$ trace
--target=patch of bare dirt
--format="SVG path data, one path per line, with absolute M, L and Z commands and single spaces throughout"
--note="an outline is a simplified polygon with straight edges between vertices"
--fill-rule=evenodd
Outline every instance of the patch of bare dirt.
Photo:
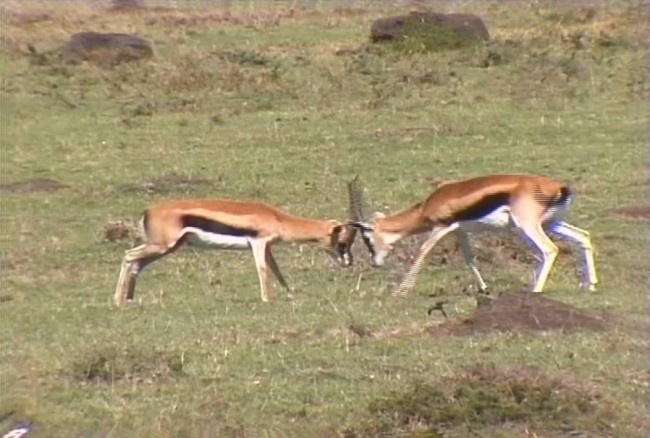
M 102 239 L 105 241 L 112 242 L 128 240 L 134 240 L 140 237 L 136 221 L 132 220 L 120 220 L 109 220 L 103 227 L 101 233 Z
M 141 183 L 129 183 L 118 185 L 117 190 L 124 193 L 131 193 L 142 192 L 150 194 L 190 193 L 197 188 L 206 188 L 215 186 L 215 182 L 211 180 L 202 178 L 195 178 L 173 172 L 169 174 L 160 176 Z M 220 177 L 217 181 L 220 182 Z
M 607 327 L 603 318 L 592 313 L 540 295 L 527 292 L 513 292 L 501 294 L 495 299 L 489 300 L 478 306 L 474 315 L 461 321 L 451 321 L 428 329 L 429 333 L 436 336 L 447 335 L 462 336 L 494 331 L 508 332 L 513 331 L 539 331 L 558 330 L 567 331 L 578 330 L 601 331 Z
M 53 193 L 69 187 L 69 186 L 52 179 L 44 178 L 31 178 L 10 183 L 0 184 L 0 191 L 19 194 L 32 193 Z
M 616 214 L 621 217 L 634 220 L 641 221 L 650 221 L 650 205 L 643 206 L 633 206 L 621 208 L 616 210 Z

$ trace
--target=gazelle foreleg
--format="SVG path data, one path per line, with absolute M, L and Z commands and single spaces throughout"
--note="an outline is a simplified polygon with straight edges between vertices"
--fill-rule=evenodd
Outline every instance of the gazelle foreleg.
M 487 290 L 487 286 L 482 277 L 475 263 L 475 256 L 469 239 L 469 235 L 465 231 L 458 230 L 457 232 L 458 240 L 462 255 L 466 264 L 470 269 L 474 276 L 478 284 L 479 288 L 483 292 Z
M 426 241 L 421 245 L 416 258 L 398 288 L 393 292 L 393 296 L 406 295 L 414 286 L 418 275 L 421 269 L 426 257 L 440 239 L 449 233 L 457 229 L 459 225 L 456 222 L 448 226 L 438 226 L 434 227 Z
M 548 227 L 548 231 L 561 239 L 567 240 L 571 244 L 578 247 L 581 252 L 581 287 L 585 287 L 590 291 L 595 291 L 598 282 L 593 255 L 593 248 L 589 232 L 569 224 L 563 221 L 555 221 Z
M 114 296 L 114 301 L 115 305 L 120 306 L 124 301 L 133 299 L 137 276 L 144 267 L 172 251 L 175 247 L 169 248 L 154 244 L 144 244 L 126 251 L 122 264 Z
M 268 242 L 263 240 L 251 240 L 250 242 L 257 271 L 260 284 L 261 298 L 263 302 L 268 302 L 272 297 L 269 295 L 270 287 L 268 280 L 267 263 L 266 251 L 267 251 Z

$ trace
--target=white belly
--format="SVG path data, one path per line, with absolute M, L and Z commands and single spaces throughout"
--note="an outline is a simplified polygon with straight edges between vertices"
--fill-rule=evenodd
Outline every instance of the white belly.
M 506 205 L 495 210 L 489 214 L 481 218 L 475 220 L 461 221 L 459 224 L 461 229 L 468 232 L 503 228 L 507 229 L 512 228 L 515 226 L 510 214 L 510 208 Z
M 250 249 L 250 244 L 249 237 L 245 236 L 237 236 L 222 234 L 210 233 L 197 228 L 188 227 L 184 229 L 184 233 L 186 236 L 186 242 L 190 245 L 216 249 Z

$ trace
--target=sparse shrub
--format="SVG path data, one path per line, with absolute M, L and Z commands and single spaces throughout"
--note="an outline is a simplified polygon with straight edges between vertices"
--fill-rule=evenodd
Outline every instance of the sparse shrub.
M 244 50 L 240 51 L 225 51 L 216 53 L 216 56 L 221 59 L 225 60 L 229 62 L 241 65 L 264 66 L 271 65 L 274 61 L 273 59 L 265 55 L 255 51 Z
M 478 41 L 475 38 L 460 30 L 443 26 L 437 27 L 433 27 L 429 24 L 417 21 L 409 21 L 404 25 L 403 36 L 392 43 L 390 47 L 397 51 L 405 53 L 418 53 L 448 50 L 459 49 L 473 45 Z
M 347 431 L 346 436 L 357 437 L 411 434 L 415 433 L 419 436 L 444 436 L 445 432 L 456 427 L 478 430 L 483 426 L 523 423 L 533 428 L 538 427 L 559 432 L 574 431 L 602 432 L 611 429 L 608 422 L 614 415 L 607 404 L 603 402 L 598 392 L 582 384 L 559 377 L 550 376 L 532 368 L 499 369 L 492 365 L 479 365 L 465 369 L 455 377 L 432 383 L 416 382 L 407 391 L 394 393 L 386 397 L 371 402 L 368 407 L 369 418 Z
M 218 72 L 208 64 L 203 57 L 194 55 L 180 56 L 175 60 L 174 67 L 165 72 L 161 77 L 161 81 L 163 86 L 166 91 L 176 93 L 186 91 L 193 91 L 206 89 L 219 86 L 218 77 Z
M 93 383 L 113 383 L 121 380 L 150 383 L 157 380 L 174 377 L 178 377 L 184 374 L 185 357 L 183 353 L 152 350 L 147 351 L 137 350 L 119 349 L 112 346 L 107 347 L 96 347 L 71 364 L 69 373 L 72 378 L 79 381 Z
M 474 58 L 472 64 L 483 68 L 492 67 L 508 64 L 523 56 L 524 51 L 521 45 L 514 41 L 507 40 L 503 41 L 493 41 L 483 47 L 476 50 L 474 54 Z
M 375 21 L 371 28 L 371 38 L 373 42 L 387 41 L 393 49 L 408 53 L 418 53 L 458 49 L 471 46 L 479 42 L 489 39 L 489 34 L 483 22 L 479 17 L 469 14 L 442 14 L 430 12 L 413 12 L 408 15 L 384 18 Z

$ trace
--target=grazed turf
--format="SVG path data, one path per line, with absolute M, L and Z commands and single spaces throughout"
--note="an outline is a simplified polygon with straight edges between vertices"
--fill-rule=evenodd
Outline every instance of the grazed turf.
M 368 45 L 371 19 L 405 10 L 402 6 L 360 3 L 350 6 L 318 2 L 313 6 L 254 2 L 238 3 L 227 10 L 197 6 L 159 8 L 130 14 L 102 13 L 86 3 L 7 3 L 0 56 L 2 117 L 0 348 L 0 433 L 19 421 L 33 421 L 39 436 L 336 436 L 360 430 L 422 431 L 376 417 L 377 400 L 404 400 L 417 382 L 434 383 L 448 376 L 461 391 L 471 364 L 493 364 L 499 377 L 508 369 L 535 369 L 550 383 L 564 375 L 589 391 L 551 400 L 568 408 L 548 417 L 542 402 L 519 421 L 470 415 L 485 399 L 472 396 L 438 432 L 454 435 L 521 436 L 528 430 L 548 435 L 570 432 L 560 422 L 593 435 L 644 436 L 647 373 L 644 360 L 647 223 L 619 213 L 645 206 L 643 66 L 640 8 L 635 1 L 563 6 L 538 1 L 438 3 L 440 11 L 474 12 L 486 18 L 493 41 L 468 50 L 414 54 Z M 261 303 L 251 254 L 184 250 L 148 268 L 139 281 L 135 305 L 120 311 L 111 308 L 111 298 L 121 258 L 132 238 L 106 238 L 107 223 L 131 223 L 151 201 L 184 196 L 263 199 L 297 214 L 343 219 L 346 214 L 346 181 L 359 173 L 373 209 L 392 211 L 422 199 L 437 181 L 492 172 L 541 172 L 571 182 L 577 194 L 569 221 L 592 232 L 601 282 L 599 293 L 580 292 L 571 253 L 562 253 L 550 278 L 547 297 L 591 314 L 607 315 L 607 331 L 491 332 L 460 337 L 432 337 L 428 332 L 443 316 L 426 311 L 436 300 L 447 299 L 450 318 L 469 318 L 476 307 L 470 277 L 450 239 L 434 252 L 412 294 L 404 300 L 389 297 L 389 286 L 399 280 L 418 239 L 398 247 L 384 270 L 369 269 L 362 245 L 355 247 L 357 266 L 347 270 L 336 268 L 322 252 L 306 245 L 277 248 L 278 262 L 297 292 L 291 300 L 281 293 L 272 304 Z M 61 64 L 48 53 L 72 33 L 87 29 L 138 32 L 156 43 L 152 60 L 113 68 Z M 508 237 L 477 238 L 480 269 L 495 292 L 522 290 L 529 280 L 532 260 L 524 247 Z M 599 406 L 576 413 L 572 407 L 597 393 Z M 503 396 L 505 389 L 498 379 L 484 394 Z

